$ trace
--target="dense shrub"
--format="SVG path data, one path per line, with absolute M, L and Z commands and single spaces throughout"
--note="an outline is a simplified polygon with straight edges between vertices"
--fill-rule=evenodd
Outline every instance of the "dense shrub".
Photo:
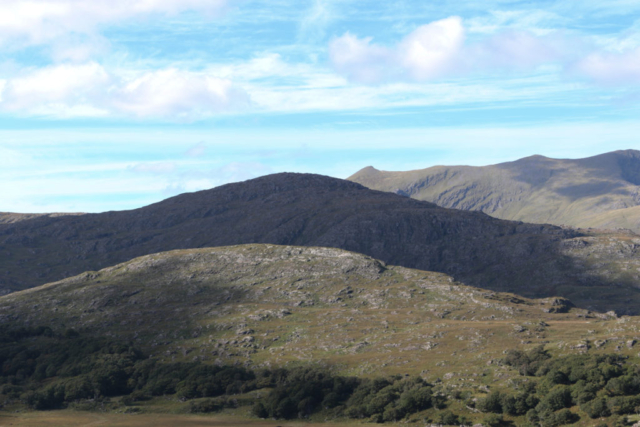
M 609 416 L 610 414 L 606 400 L 602 398 L 597 398 L 586 403 L 580 406 L 580 409 L 588 415 L 592 419 Z
M 449 410 L 445 410 L 445 411 L 440 412 L 438 416 L 438 423 L 444 425 L 460 425 L 460 421 L 459 417 L 450 411 Z

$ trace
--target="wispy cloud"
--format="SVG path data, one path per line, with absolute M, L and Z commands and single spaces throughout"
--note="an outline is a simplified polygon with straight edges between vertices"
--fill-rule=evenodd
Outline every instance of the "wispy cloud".
M 298 36 L 298 40 L 303 43 L 313 43 L 322 40 L 326 35 L 326 28 L 333 19 L 334 17 L 335 0 L 314 0 L 311 7 L 299 22 Z
M 104 25 L 122 22 L 130 19 L 154 15 L 171 15 L 186 11 L 193 10 L 211 16 L 216 16 L 223 12 L 227 6 L 227 0 L 51 0 L 3 0 L 0 4 L 0 44 L 16 43 L 21 45 L 40 44 L 49 44 L 53 40 L 72 34 L 94 35 Z
M 184 154 L 189 157 L 199 157 L 203 156 L 206 152 L 206 145 L 205 143 L 201 141 L 191 147 L 187 150 L 186 150 Z
M 175 162 L 149 162 L 145 163 L 140 163 L 132 166 L 128 169 L 134 172 L 143 173 L 157 174 L 161 175 L 171 173 L 175 171 L 177 167 Z
M 591 54 L 575 65 L 573 71 L 589 78 L 600 84 L 609 85 L 636 85 L 640 83 L 640 47 L 632 50 L 619 53 L 605 52 L 598 52 Z

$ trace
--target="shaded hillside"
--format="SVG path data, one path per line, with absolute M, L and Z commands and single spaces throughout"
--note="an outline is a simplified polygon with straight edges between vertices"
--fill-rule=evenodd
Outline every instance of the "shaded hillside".
M 640 160 L 640 152 L 634 150 L 618 151 L 583 159 L 553 159 L 540 156 L 527 157 L 516 161 L 483 167 L 457 166 L 436 166 L 425 169 L 405 172 L 387 172 L 368 167 L 348 178 L 373 189 L 392 192 L 435 203 L 443 207 L 481 211 L 498 218 L 579 227 L 610 228 L 627 228 L 636 232 L 640 231 Z
M 507 384 L 508 377 L 496 374 L 505 368 L 486 363 L 503 357 L 503 349 L 546 345 L 549 349 L 567 352 L 610 352 L 620 345 L 624 354 L 634 354 L 638 350 L 625 344 L 637 333 L 638 321 L 626 317 L 623 323 L 606 315 L 597 315 L 572 307 L 561 299 L 533 300 L 465 286 L 443 274 L 390 266 L 364 255 L 328 248 L 245 245 L 241 246 L 174 251 L 146 256 L 97 272 L 89 272 L 59 282 L 0 297 L 0 319 L 4 328 L 49 326 L 56 334 L 71 328 L 83 335 L 108 338 L 117 342 L 132 342 L 155 358 L 167 361 L 201 361 L 210 363 L 273 367 L 302 362 L 339 367 L 345 373 L 364 375 L 422 373 L 433 379 L 456 371 L 453 381 L 476 387 L 484 380 L 493 387 L 499 381 Z M 487 371 L 483 379 L 472 373 Z M 616 339 L 611 339 L 611 328 L 616 328 Z
M 138 256 L 167 250 L 258 243 L 335 247 L 366 254 L 391 264 L 447 273 L 468 284 L 495 290 L 516 292 L 526 296 L 565 296 L 584 307 L 601 310 L 635 310 L 638 304 L 629 304 L 639 296 L 638 249 L 640 241 L 636 236 L 582 235 L 574 231 L 553 226 L 524 224 L 491 218 L 483 213 L 444 209 L 432 204 L 388 193 L 369 190 L 356 183 L 317 175 L 297 174 L 278 174 L 195 193 L 185 194 L 137 210 L 61 217 L 40 217 L 11 224 L 0 225 L 0 281 L 5 289 L 18 290 L 126 261 Z

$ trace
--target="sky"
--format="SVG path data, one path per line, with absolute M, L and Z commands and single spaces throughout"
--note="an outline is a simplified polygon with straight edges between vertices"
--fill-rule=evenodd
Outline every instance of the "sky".
M 0 5 L 0 212 L 97 212 L 137 208 L 183 192 L 201 190 L 277 172 L 306 172 L 345 178 L 368 165 L 384 170 L 406 170 L 453 164 L 488 165 L 536 154 L 559 158 L 581 158 L 619 149 L 640 149 L 640 2 L 636 0 L 446 1 L 388 0 L 1 0 Z

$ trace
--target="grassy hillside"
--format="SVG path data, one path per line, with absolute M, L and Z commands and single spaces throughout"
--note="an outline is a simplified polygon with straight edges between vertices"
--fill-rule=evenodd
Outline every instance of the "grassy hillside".
M 0 224 L 0 287 L 7 291 L 23 289 L 130 260 L 138 256 L 170 250 L 256 243 L 335 247 L 366 254 L 390 264 L 445 273 L 466 284 L 497 291 L 513 292 L 529 297 L 566 296 L 583 308 L 603 311 L 636 312 L 640 306 L 639 239 L 634 235 L 575 231 L 553 226 L 526 224 L 496 219 L 482 213 L 440 208 L 433 204 L 370 189 L 351 182 L 317 175 L 297 174 L 278 174 L 195 193 L 184 194 L 138 210 L 57 217 L 43 216 L 10 224 Z
M 257 245 L 177 251 L 147 256 L 97 272 L 92 272 L 0 298 L 2 324 L 14 326 L 47 326 L 60 332 L 72 328 L 79 332 L 133 342 L 157 357 L 169 360 L 201 360 L 217 363 L 239 362 L 253 366 L 283 365 L 302 362 L 326 363 L 338 366 L 343 372 L 369 375 L 377 373 L 382 365 L 387 373 L 421 373 L 427 364 L 430 377 L 443 376 L 447 371 L 474 372 L 468 365 L 470 358 L 484 364 L 499 357 L 504 349 L 546 343 L 566 351 L 584 341 L 608 341 L 603 349 L 610 349 L 626 341 L 628 334 L 636 335 L 637 319 L 606 320 L 609 316 L 574 308 L 561 299 L 532 300 L 465 286 L 442 274 L 386 265 L 369 257 L 336 249 Z M 610 339 L 613 328 L 620 336 L 615 340 Z
M 393 172 L 379 171 L 371 167 L 361 170 L 348 179 L 374 189 L 392 192 L 435 203 L 443 207 L 481 211 L 498 218 L 536 223 L 545 223 L 577 227 L 612 228 L 625 228 L 638 232 L 640 228 L 640 211 L 637 207 L 640 203 L 640 152 L 632 150 L 618 151 L 584 159 L 553 159 L 540 156 L 527 157 L 516 161 L 483 167 L 455 166 L 436 166 L 425 169 L 405 172 Z
M 576 363 L 618 363 L 622 368 L 609 375 L 617 377 L 628 371 L 623 356 L 635 362 L 640 324 L 637 318 L 600 314 L 573 307 L 568 301 L 556 298 L 536 300 L 464 286 L 443 274 L 390 266 L 366 256 L 337 249 L 264 245 L 247 245 L 231 247 L 183 250 L 145 256 L 129 262 L 0 298 L 3 341 L 0 350 L 3 372 L 1 393 L 12 408 L 22 399 L 37 405 L 53 401 L 57 387 L 65 386 L 66 395 L 93 381 L 115 381 L 103 373 L 107 367 L 131 378 L 150 368 L 191 366 L 186 374 L 201 366 L 236 366 L 254 370 L 269 369 L 272 379 L 276 368 L 315 367 L 328 374 L 356 378 L 360 393 L 370 385 L 364 380 L 400 375 L 384 381 L 401 398 L 409 385 L 418 384 L 432 396 L 430 404 L 407 414 L 407 419 L 441 421 L 460 416 L 475 422 L 495 419 L 497 409 L 489 404 L 493 391 L 536 393 L 529 404 L 539 417 L 579 416 L 588 424 L 590 406 L 572 409 L 571 414 L 537 405 L 535 399 L 547 399 L 553 389 L 549 373 L 535 366 L 571 366 Z M 176 395 L 136 401 L 159 385 L 135 389 L 140 379 L 125 381 L 119 390 L 102 392 L 116 400 L 101 401 L 102 410 L 170 411 L 183 413 L 218 403 L 192 395 L 183 378 Z M 376 416 L 375 408 L 357 406 L 357 393 L 330 411 L 314 405 L 319 420 L 337 417 L 393 417 L 392 409 L 404 404 L 401 399 Z M 248 402 L 276 400 L 278 390 L 293 398 L 294 375 L 273 390 L 233 392 L 239 414 L 250 414 Z M 106 350 L 106 346 L 96 346 L 99 355 L 61 357 L 51 349 L 80 348 L 87 351 L 89 341 L 100 339 L 110 340 L 113 349 L 124 343 L 120 350 Z M 519 410 L 504 409 L 503 419 L 521 424 L 526 416 Z M 31 366 L 45 390 L 21 382 Z M 507 349 L 534 350 L 542 359 L 517 353 L 507 355 Z M 96 407 L 95 401 L 77 402 L 76 408 Z M 122 402 L 117 394 L 135 391 Z M 66 366 L 77 359 L 81 369 Z M 615 394 L 599 394 L 614 401 Z M 614 359 L 595 358 L 610 353 Z M 536 352 L 541 345 L 549 354 Z M 99 368 L 87 366 L 94 359 Z M 566 387 L 578 388 L 567 380 Z

